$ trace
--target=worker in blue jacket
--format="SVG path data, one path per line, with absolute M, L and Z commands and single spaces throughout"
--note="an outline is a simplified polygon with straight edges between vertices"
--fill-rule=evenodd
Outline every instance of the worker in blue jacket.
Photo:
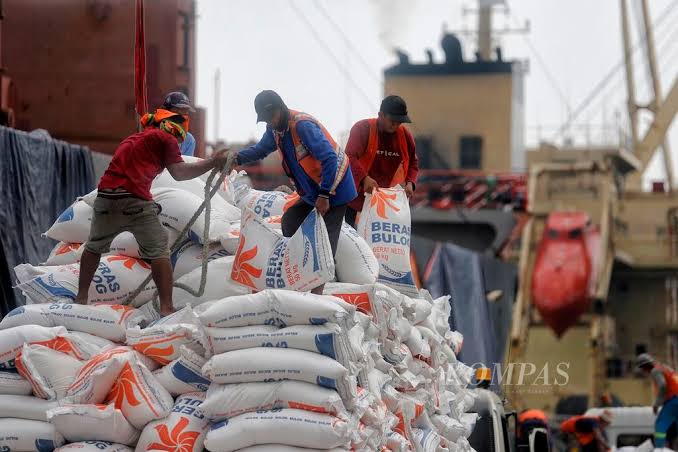
M 277 149 L 281 152 L 283 167 L 288 177 L 292 180 L 301 199 L 284 213 L 282 220 L 282 232 L 285 237 L 291 237 L 314 207 L 324 218 L 333 254 L 335 254 L 342 224 L 347 204 L 357 196 L 348 157 L 321 123 L 310 115 L 289 109 L 277 93 L 266 89 L 257 95 L 254 102 L 258 122 L 264 121 L 267 125 L 265 133 L 258 143 L 240 151 L 237 156 L 237 164 L 241 165 L 261 160 Z M 322 286 L 313 291 L 322 294 Z

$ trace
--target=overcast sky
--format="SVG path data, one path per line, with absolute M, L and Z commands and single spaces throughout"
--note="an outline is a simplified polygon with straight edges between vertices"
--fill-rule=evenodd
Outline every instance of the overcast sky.
M 440 39 L 445 24 L 450 31 L 476 28 L 476 16 L 471 12 L 464 13 L 464 6 L 475 9 L 477 2 L 470 0 L 198 0 L 198 56 L 197 103 L 207 108 L 207 137 L 215 138 L 213 74 L 218 67 L 221 71 L 221 117 L 218 137 L 232 142 L 258 138 L 265 128 L 254 123 L 253 97 L 263 89 L 276 89 L 290 106 L 314 114 L 338 137 L 342 137 L 356 120 L 375 115 L 382 97 L 383 69 L 397 61 L 390 49 L 397 46 L 408 52 L 413 62 L 425 62 L 425 48 L 432 48 L 436 58 L 441 61 Z M 529 33 L 496 36 L 506 59 L 529 60 L 529 71 L 525 79 L 526 129 L 529 144 L 535 143 L 538 137 L 549 139 L 599 82 L 622 58 L 619 0 L 509 0 L 510 13 L 496 12 L 493 19 L 496 28 L 523 28 L 529 20 Z M 579 118 L 573 132 L 576 142 L 612 140 L 619 123 L 628 121 L 624 104 L 626 95 L 624 72 L 620 69 Z M 664 90 L 668 89 L 678 70 L 678 0 L 650 0 L 651 15 L 661 21 L 655 30 Z M 650 93 L 642 53 L 636 52 L 636 80 L 641 100 L 647 100 Z M 465 58 L 471 59 L 476 47 L 475 36 L 464 36 Z M 678 127 L 674 124 L 672 130 L 673 154 L 678 156 Z M 636 36 L 638 25 L 635 15 L 631 22 Z M 655 168 L 650 172 L 653 176 L 662 172 Z M 640 0 L 629 0 L 639 6 Z

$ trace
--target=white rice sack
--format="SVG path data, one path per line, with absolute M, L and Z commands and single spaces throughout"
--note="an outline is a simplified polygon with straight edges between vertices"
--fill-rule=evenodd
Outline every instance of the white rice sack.
M 125 256 L 103 256 L 93 278 L 88 294 L 88 304 L 104 303 L 109 304 L 117 304 L 124 303 L 128 297 L 145 279 L 150 273 L 150 265 L 141 260 Z M 17 286 L 32 303 L 46 303 L 62 301 L 63 297 L 74 300 L 78 291 L 79 264 L 73 264 L 50 267 L 38 267 L 27 264 L 21 264 L 14 268 L 19 284 Z M 152 280 L 134 301 L 135 306 L 139 306 L 151 299 L 155 290 L 155 286 Z
M 65 337 L 69 339 L 72 343 L 76 341 L 82 350 L 85 342 L 89 348 L 96 351 L 92 356 L 83 358 L 84 359 L 89 359 L 95 355 L 100 353 L 105 349 L 111 348 L 116 345 L 113 341 L 88 333 L 76 331 L 69 331 Z M 56 350 L 68 353 L 67 351 L 56 348 Z M 72 355 L 73 356 L 80 359 L 78 356 Z M 40 343 L 42 345 L 49 345 Z
M 7 395 L 26 396 L 32 394 L 32 387 L 29 381 L 20 375 L 14 369 L 10 371 L 0 371 L 0 395 Z
M 393 188 L 375 190 L 372 194 L 366 194 L 363 209 L 356 229 L 370 246 L 380 265 L 379 281 L 407 295 L 417 296 L 418 292 L 413 279 L 410 260 L 410 248 L 411 222 L 409 202 L 403 188 L 398 186 Z
M 188 346 L 203 354 L 208 344 L 204 331 L 190 306 L 186 307 L 170 315 L 155 322 L 151 325 L 143 329 L 136 327 L 127 330 L 127 339 L 126 343 L 137 351 L 163 365 L 167 364 L 180 356 L 180 347 Z
M 210 381 L 202 375 L 202 368 L 205 364 L 207 360 L 193 351 L 186 347 L 181 347 L 179 357 L 160 369 L 156 370 L 153 374 L 161 385 L 173 396 L 184 394 L 189 392 L 202 391 L 207 391 L 210 386 Z
M 82 442 L 70 443 L 54 450 L 54 452 L 133 452 L 133 449 L 125 445 L 104 441 L 84 441 Z
M 266 444 L 264 445 L 258 445 L 250 447 L 243 448 L 238 450 L 238 452 L 345 452 L 348 450 L 343 448 L 322 449 L 308 448 L 304 448 L 279 444 Z
M 94 212 L 92 207 L 82 200 L 77 200 L 60 215 L 55 222 L 45 233 L 46 236 L 55 240 L 68 243 L 83 243 L 87 241 L 90 230 L 90 226 Z
M 90 441 L 104 441 L 129 445 L 134 445 L 140 434 L 125 418 L 122 412 L 111 405 L 67 405 L 49 410 L 46 414 L 48 421 L 55 426 L 56 430 L 69 442 Z
M 346 415 L 346 409 L 337 391 L 309 383 L 291 380 L 284 381 L 226 384 L 227 385 L 212 384 L 207 392 L 207 397 L 200 410 L 212 421 L 219 421 L 250 412 L 283 408 L 292 408 L 336 415 Z
M 326 414 L 316 413 L 294 409 L 283 409 L 253 413 L 248 413 L 214 424 L 208 434 L 205 443 L 206 448 L 213 452 L 229 452 L 260 444 L 282 444 L 310 448 L 331 448 L 350 445 L 350 425 L 345 421 Z
M 333 297 L 283 290 L 266 290 L 255 294 L 236 296 L 214 301 L 197 307 L 195 311 L 203 326 L 225 328 L 254 325 L 271 325 L 282 327 L 297 325 L 318 325 L 328 323 L 335 323 L 341 325 L 352 324 L 354 311 L 348 311 Z
M 151 421 L 164 418 L 170 414 L 174 400 L 167 390 L 163 388 L 146 366 L 139 362 L 132 360 L 125 363 L 121 372 L 107 397 L 107 403 L 114 403 L 115 407 L 121 410 L 127 420 L 135 427 L 141 430 Z
M 344 401 L 351 401 L 355 398 L 357 389 L 354 379 L 349 377 L 349 371 L 338 362 L 325 356 L 303 350 L 285 349 L 277 349 L 266 347 L 232 351 L 214 356 L 203 366 L 203 374 L 213 382 L 223 384 L 286 380 L 304 381 L 337 390 Z
M 178 398 L 169 416 L 161 420 L 151 422 L 144 428 L 136 448 L 138 452 L 157 450 L 188 452 L 201 452 L 204 448 L 204 442 L 209 426 L 209 421 L 200 411 L 202 403 L 205 399 L 205 392 L 195 392 L 183 395 Z
M 181 247 L 171 255 L 171 262 L 174 270 L 173 272 L 175 280 L 202 266 L 202 261 L 203 245 L 187 240 Z M 207 261 L 210 262 L 219 258 L 228 256 L 230 253 L 223 249 L 220 243 L 211 243 L 208 247 Z
M 59 242 L 51 251 L 46 261 L 40 265 L 50 266 L 70 264 L 79 262 L 81 255 L 84 250 L 81 243 L 71 243 Z
M 136 360 L 136 353 L 129 348 L 125 347 L 115 347 L 100 354 L 94 357 L 85 363 L 67 391 L 67 396 L 64 400 L 65 403 L 78 404 L 98 404 L 103 403 L 124 367 L 129 360 Z
M 360 284 L 371 284 L 375 283 L 379 275 L 379 263 L 372 250 L 363 237 L 361 237 L 353 227 L 344 222 L 342 225 L 337 247 L 335 258 L 336 266 L 336 277 L 338 281 L 347 283 Z
M 372 316 L 374 323 L 380 327 L 381 337 L 384 338 L 390 333 L 402 339 L 398 334 L 403 331 L 401 322 L 402 316 L 401 303 L 403 296 L 381 284 L 358 285 L 341 283 L 328 283 L 324 289 L 324 294 L 331 295 L 355 306 L 358 311 Z
M 0 421 L 0 450 L 11 452 L 52 452 L 55 448 L 64 444 L 64 438 L 56 430 L 53 425 L 42 421 L 11 418 L 2 418 Z
M 15 418 L 42 421 L 47 422 L 46 411 L 58 405 L 56 401 L 48 401 L 38 397 L 23 395 L 0 395 L 0 418 Z
M 207 278 L 204 292 L 202 296 L 196 297 L 179 287 L 175 287 L 173 291 L 173 304 L 175 309 L 180 309 L 188 304 L 193 306 L 197 306 L 205 302 L 238 295 L 244 295 L 250 293 L 250 289 L 231 280 L 231 274 L 235 257 L 231 256 L 224 256 L 211 261 L 207 267 Z M 199 290 L 202 272 L 202 268 L 199 267 L 175 281 L 192 288 L 195 291 Z
M 247 287 L 257 290 L 271 288 L 301 291 L 308 291 L 331 280 L 334 276 L 335 266 L 325 223 L 314 208 L 291 238 L 286 238 L 266 224 L 265 220 L 258 218 L 252 211 L 244 210 L 241 222 L 240 241 L 232 271 L 231 279 Z
M 236 181 L 234 184 L 234 196 L 236 204 L 240 209 L 244 210 L 248 209 L 254 212 L 259 218 L 264 219 L 273 216 L 282 215 L 288 208 L 297 203 L 301 199 L 297 191 L 290 194 L 278 191 L 263 191 L 257 190 Z
M 210 346 L 210 351 L 214 354 L 243 349 L 259 347 L 289 348 L 308 351 L 325 355 L 346 365 L 354 357 L 346 334 L 338 325 L 331 324 L 323 325 L 297 325 L 284 328 L 278 328 L 274 326 L 264 325 L 230 328 L 207 328 L 206 332 Z
M 110 251 L 106 255 L 115 255 L 126 256 L 136 258 L 140 257 L 139 245 L 131 232 L 125 231 L 114 238 L 110 246 Z M 177 238 L 180 233 L 168 227 L 164 227 L 168 235 L 168 246 L 171 246 Z
M 412 428 L 413 436 L 413 440 L 418 443 L 419 447 L 422 452 L 438 452 L 441 445 L 441 437 L 434 430 L 424 429 Z
M 178 231 L 182 231 L 203 202 L 201 198 L 189 192 L 183 190 L 167 188 L 151 189 L 154 200 L 163 207 L 158 216 L 163 224 Z M 210 228 L 207 239 L 211 242 L 218 242 L 219 235 L 228 230 L 231 223 L 240 220 L 240 210 L 224 202 L 221 206 L 217 203 L 211 204 L 210 215 Z M 190 236 L 192 240 L 202 243 L 205 224 L 205 212 L 202 212 L 190 229 Z
M 30 382 L 35 395 L 41 398 L 49 400 L 57 400 L 65 397 L 67 391 L 82 367 L 84 362 L 65 354 L 44 346 L 25 344 L 15 361 L 18 372 Z
M 0 330 L 0 369 L 15 368 L 14 359 L 21 350 L 24 344 L 42 341 L 48 341 L 60 336 L 65 335 L 68 331 L 63 327 L 45 327 L 37 325 L 22 325 L 14 327 Z
M 211 172 L 210 170 L 197 178 L 184 181 L 176 181 L 166 169 L 152 182 L 152 189 L 159 188 L 172 188 L 184 190 L 192 193 L 204 200 L 205 193 L 204 189 Z M 231 182 L 240 179 L 241 175 L 233 170 L 230 176 L 224 179 L 217 192 L 212 199 L 218 205 L 225 202 L 233 206 L 235 203 L 232 192 Z M 204 160 L 203 158 L 183 155 L 184 162 L 196 162 Z M 213 184 L 219 177 L 218 173 L 213 180 Z M 246 173 L 242 172 L 241 173 L 246 176 Z
M 101 337 L 108 340 L 120 342 L 124 341 L 127 328 L 135 326 L 144 320 L 141 314 L 135 309 L 129 306 L 101 304 L 95 305 L 85 305 L 66 303 L 52 303 L 48 304 L 38 304 L 21 306 L 11 311 L 0 323 L 0 330 L 16 326 L 35 324 L 45 326 L 63 326 L 72 331 L 80 331 Z

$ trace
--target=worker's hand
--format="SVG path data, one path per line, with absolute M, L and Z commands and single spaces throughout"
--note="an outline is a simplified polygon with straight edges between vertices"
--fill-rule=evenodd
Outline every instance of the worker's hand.
M 329 198 L 318 196 L 316 201 L 315 206 L 319 213 L 324 216 L 329 210 L 330 208 Z
M 367 193 L 371 194 L 372 193 L 374 189 L 378 189 L 379 187 L 376 181 L 367 175 L 363 180 L 362 184 L 364 192 Z
M 653 405 L 652 410 L 653 410 L 653 414 L 657 414 L 659 410 L 659 407 L 657 405 Z
M 405 185 L 404 189 L 407 196 L 407 198 L 411 198 L 413 196 L 414 192 L 414 184 L 411 182 L 407 182 Z
M 211 158 L 214 164 L 214 168 L 223 168 L 225 172 L 230 172 L 237 164 L 237 151 L 232 151 L 228 149 L 221 149 L 215 152 L 214 152 Z

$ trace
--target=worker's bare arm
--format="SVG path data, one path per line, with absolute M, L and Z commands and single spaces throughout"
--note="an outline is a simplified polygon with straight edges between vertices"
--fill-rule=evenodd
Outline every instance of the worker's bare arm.
M 167 167 L 169 172 L 175 180 L 181 181 L 195 178 L 215 168 L 224 166 L 226 163 L 228 154 L 228 150 L 221 150 L 216 152 L 211 158 L 191 163 L 183 162 L 174 164 Z

